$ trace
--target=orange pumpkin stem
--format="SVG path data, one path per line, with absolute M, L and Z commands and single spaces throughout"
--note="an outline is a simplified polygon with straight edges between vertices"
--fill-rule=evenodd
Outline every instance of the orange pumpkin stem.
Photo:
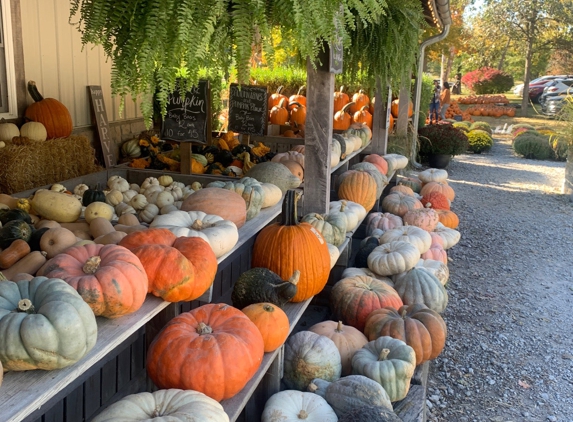
M 385 348 L 380 352 L 379 359 L 377 360 L 381 361 L 386 360 L 387 357 L 390 352 L 390 350 L 386 348 Z
M 95 274 L 99 268 L 101 261 L 101 257 L 99 256 L 91 256 L 84 265 L 82 269 L 85 274 Z
M 29 299 L 23 299 L 18 302 L 18 307 L 17 311 L 20 312 L 33 313 L 34 309 L 34 307 Z
M 204 323 L 202 322 L 200 322 L 197 327 L 196 332 L 200 335 L 211 334 L 212 332 L 212 328 Z

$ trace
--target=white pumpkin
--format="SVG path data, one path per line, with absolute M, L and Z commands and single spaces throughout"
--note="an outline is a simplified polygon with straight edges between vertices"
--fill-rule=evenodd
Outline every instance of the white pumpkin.
M 332 244 L 328 243 L 327 244 L 330 256 L 330 269 L 332 269 L 336 264 L 340 256 L 340 251 L 338 247 Z
M 429 168 L 429 169 L 423 171 L 418 174 L 418 179 L 424 183 L 435 182 L 445 182 L 448 178 L 448 174 L 446 170 L 442 169 Z
M 439 261 L 428 259 L 420 259 L 414 268 L 423 270 L 428 272 L 433 275 L 439 280 L 441 284 L 445 286 L 449 278 L 449 270 L 447 266 L 443 263 Z M 392 276 L 393 283 L 397 283 L 400 281 L 408 274 L 411 270 Z
M 127 203 L 129 204 L 132 199 L 135 196 L 139 194 L 135 191 L 130 189 L 124 192 L 123 193 L 123 202 Z
M 307 422 L 338 422 L 338 417 L 334 411 L 324 398 L 316 394 L 292 390 L 286 390 L 275 394 L 267 401 L 261 418 L 261 422 L 298 422 L 302 421 Z
M 165 389 L 150 393 L 146 392 L 130 395 L 111 405 L 94 418 L 91 422 L 135 422 L 142 421 L 167 422 L 229 422 L 229 418 L 220 403 L 200 392 L 191 390 Z
M 152 203 L 148 203 L 145 207 L 145 208 L 139 211 L 138 214 L 138 218 L 142 221 L 147 223 L 151 223 L 155 217 L 159 214 L 159 209 L 156 205 Z
M 239 238 L 238 229 L 234 223 L 215 215 L 209 215 L 199 211 L 177 211 L 155 217 L 149 227 L 160 228 L 165 228 L 169 230 L 179 237 L 183 236 L 190 237 L 199 237 L 208 242 L 217 258 L 221 257 L 233 249 Z
M 173 197 L 174 201 L 179 201 L 183 199 L 183 192 L 181 187 L 172 185 L 171 183 L 171 185 L 165 189 L 165 192 L 170 192 Z
M 101 217 L 111 221 L 114 214 L 114 208 L 108 204 L 101 202 L 92 202 L 85 208 L 84 213 L 84 218 L 88 224 L 96 218 Z
M 11 141 L 13 137 L 18 136 L 20 136 L 20 131 L 17 126 L 13 123 L 7 123 L 3 118 L 0 124 L 0 142 L 2 142 Z
M 402 155 L 398 154 L 387 154 L 382 156 L 387 162 L 392 160 L 392 170 L 394 171 L 406 168 L 408 165 L 408 158 Z M 389 164 L 389 168 L 388 173 L 390 173 L 391 172 L 390 167 L 390 163 L 387 164 Z
M 130 185 L 128 181 L 122 177 L 120 176 L 114 175 L 116 176 L 111 176 L 108 180 L 107 184 L 110 190 L 116 189 L 122 193 L 127 191 L 130 189 Z
M 135 209 L 131 206 L 123 202 L 119 202 L 115 207 L 115 213 L 119 216 L 121 216 L 125 214 L 136 214 L 136 213 Z
M 331 168 L 332 168 L 336 167 L 339 164 L 340 160 L 340 153 L 341 152 L 332 150 L 331 153 L 331 158 L 330 162 Z
M 50 190 L 58 192 L 63 193 L 67 191 L 67 189 L 64 185 L 56 183 L 51 186 Z
M 159 181 L 157 178 L 153 177 L 147 177 L 141 185 L 141 189 L 144 190 L 153 185 L 159 185 Z
M 421 254 L 426 252 L 431 247 L 431 236 L 427 231 L 415 226 L 405 226 L 386 231 L 380 238 L 380 244 L 396 241 L 404 241 L 415 245 L 419 250 Z
M 173 178 L 169 175 L 162 175 L 157 179 L 159 184 L 160 185 L 166 187 L 167 187 L 173 183 Z
M 131 184 L 130 185 L 130 190 L 133 190 L 137 192 L 138 193 L 140 193 L 141 188 L 140 187 L 138 184 L 133 183 Z
M 282 198 L 282 192 L 279 187 L 271 183 L 262 183 L 261 186 L 265 193 L 263 203 L 261 208 L 265 208 L 273 206 L 277 204 Z
M 392 287 L 394 286 L 393 280 L 389 278 L 375 273 L 368 268 L 362 268 L 348 267 L 342 272 L 341 279 L 354 277 L 357 276 L 368 276 L 377 280 L 382 281 Z
M 181 182 L 175 181 L 174 181 L 168 186 L 171 188 L 178 187 L 182 189 L 185 188 L 185 184 Z
M 383 244 L 375 248 L 370 254 L 367 259 L 368 268 L 372 271 L 382 276 L 389 276 L 401 273 L 413 268 L 419 260 L 421 255 L 418 248 L 414 245 L 408 242 L 402 241 L 394 241 L 392 242 Z
M 459 241 L 461 237 L 461 233 L 459 231 L 445 227 L 442 223 L 439 223 L 434 231 L 436 233 L 443 239 L 444 243 L 444 249 L 448 249 L 456 245 Z
M 144 195 L 140 194 L 137 194 L 133 196 L 129 202 L 130 205 L 136 210 L 140 210 L 144 208 L 148 203 L 147 199 Z
M 106 196 L 106 203 L 114 207 L 123 202 L 123 195 L 120 191 L 113 189 Z
M 156 198 L 155 203 L 159 209 L 167 205 L 172 205 L 175 201 L 173 195 L 170 193 L 172 192 L 164 191 L 158 194 Z
M 74 187 L 73 194 L 78 196 L 83 197 L 84 192 L 90 188 L 85 184 L 79 184 Z
M 330 202 L 329 209 L 329 214 L 342 214 L 346 217 L 347 223 L 347 231 L 352 231 L 356 229 L 359 224 L 366 216 L 367 212 L 363 206 L 354 202 L 345 200 L 341 200 L 339 201 L 334 201 Z
M 20 137 L 26 137 L 34 141 L 45 141 L 47 138 L 47 131 L 45 127 L 42 123 L 38 122 L 28 122 L 21 126 L 20 133 Z

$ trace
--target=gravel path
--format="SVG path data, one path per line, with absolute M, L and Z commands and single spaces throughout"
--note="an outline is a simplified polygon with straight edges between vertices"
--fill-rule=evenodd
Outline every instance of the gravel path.
M 509 139 L 497 139 L 494 148 L 487 154 L 458 156 L 448 167 L 450 181 L 457 195 L 452 208 L 460 217 L 461 242 L 450 252 L 449 306 L 443 315 L 448 327 L 448 341 L 442 354 L 431 365 L 428 387 L 428 421 L 437 422 L 491 421 L 495 422 L 548 421 L 573 421 L 573 325 L 571 315 L 573 299 L 573 204 L 560 194 L 564 173 L 564 163 L 526 160 L 513 155 Z

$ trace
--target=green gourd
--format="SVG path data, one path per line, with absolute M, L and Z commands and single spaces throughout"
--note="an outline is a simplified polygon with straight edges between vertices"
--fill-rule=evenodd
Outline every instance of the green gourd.
M 282 308 L 288 302 L 297 294 L 297 285 L 301 273 L 297 270 L 289 280 L 285 281 L 280 278 L 277 274 L 265 268 L 256 267 L 244 272 L 239 278 L 235 284 L 231 298 L 235 308 L 242 309 L 251 304 L 264 302 L 274 304 Z
M 13 241 L 17 239 L 21 239 L 28 242 L 31 236 L 33 231 L 33 227 L 26 222 L 21 220 L 12 220 L 3 225 L 0 231 L 0 248 L 4 249 L 10 246 Z
M 10 221 L 19 220 L 24 221 L 29 224 L 32 224 L 30 215 L 25 211 L 21 209 L 16 208 L 14 209 L 0 209 L 0 223 L 3 225 L 7 224 Z
M 82 202 L 83 206 L 87 206 L 92 203 L 95 202 L 106 202 L 106 197 L 105 193 L 101 190 L 99 188 L 99 184 L 93 189 L 87 189 L 84 193 L 82 197 Z

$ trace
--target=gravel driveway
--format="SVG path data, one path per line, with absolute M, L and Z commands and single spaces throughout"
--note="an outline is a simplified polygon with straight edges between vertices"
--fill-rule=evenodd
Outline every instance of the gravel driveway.
M 572 321 L 573 283 L 573 204 L 560 193 L 564 175 L 564 163 L 526 160 L 513 155 L 510 140 L 498 138 L 491 152 L 486 154 L 457 156 L 448 169 L 450 181 L 457 195 L 451 207 L 460 217 L 461 242 L 450 252 L 449 304 L 444 314 L 448 329 L 448 341 L 442 354 L 431 365 L 428 387 L 428 420 L 453 422 L 474 421 L 515 422 L 528 421 L 573 421 L 573 325 Z

